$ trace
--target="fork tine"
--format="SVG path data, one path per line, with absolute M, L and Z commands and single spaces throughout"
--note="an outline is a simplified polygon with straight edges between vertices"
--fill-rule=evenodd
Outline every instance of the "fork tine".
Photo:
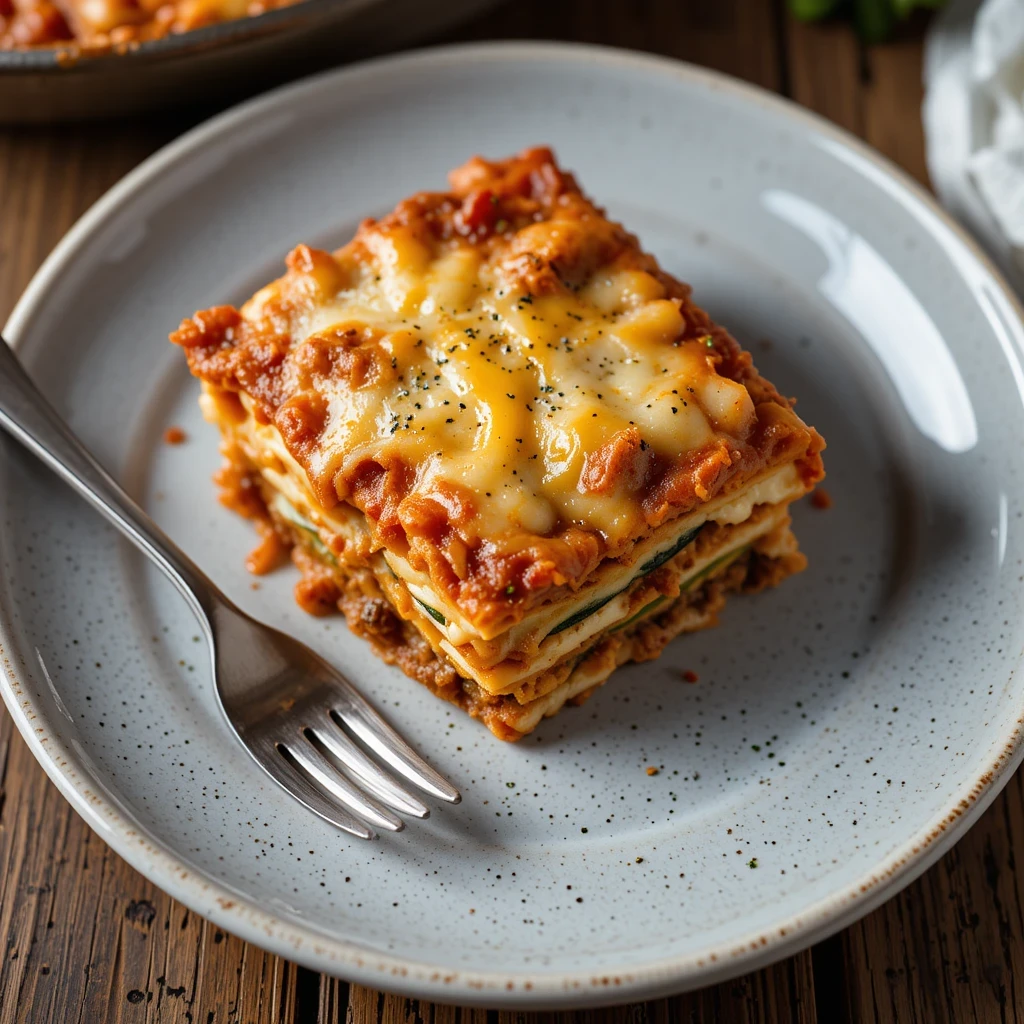
M 293 745 L 280 745 L 286 750 L 290 758 L 316 782 L 350 810 L 376 827 L 387 831 L 398 832 L 404 828 L 404 823 L 386 807 L 364 792 L 338 771 L 315 746 L 304 737 L 300 737 Z
M 396 771 L 423 790 L 446 802 L 456 804 L 461 801 L 461 795 L 455 787 L 429 765 L 384 719 L 352 686 L 339 680 L 338 699 L 333 709 L 348 728 L 379 757 Z
M 309 730 L 315 738 L 327 751 L 357 777 L 358 782 L 375 796 L 401 813 L 422 819 L 429 817 L 430 811 L 426 805 L 399 785 L 389 774 L 363 752 L 361 748 L 348 737 L 330 714 L 325 712 L 323 725 L 309 726 Z
M 267 748 L 261 757 L 257 757 L 254 749 L 246 748 L 271 779 L 295 799 L 332 825 L 358 838 L 368 840 L 376 838 L 376 833 L 363 822 L 350 814 L 335 801 L 328 798 L 286 754 L 269 743 L 260 745 Z M 279 765 L 283 761 L 288 765 L 283 770 Z

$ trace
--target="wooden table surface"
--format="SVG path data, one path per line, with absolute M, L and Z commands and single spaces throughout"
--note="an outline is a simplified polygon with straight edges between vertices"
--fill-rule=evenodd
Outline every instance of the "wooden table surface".
M 0 936 L 7 936 L 0 973 L 0 1023 L 193 1022 L 197 1024 L 384 1024 L 503 1024 L 556 1015 L 511 1014 L 434 1005 L 385 994 L 316 974 L 225 934 L 171 899 L 118 858 L 73 812 L 30 755 L 5 712 L 0 714 Z M 1013 849 L 1024 841 L 1024 784 L 1019 773 L 972 831 L 941 862 L 890 902 L 844 932 L 784 962 L 736 980 L 678 998 L 564 1017 L 603 1021 L 884 1021 L 888 1022 L 1007 1021 L 1024 1019 L 1024 865 L 1018 873 Z M 845 25 L 804 26 L 786 17 L 781 0 L 518 0 L 468 25 L 449 38 L 554 38 L 593 41 L 659 52 L 725 71 L 792 97 L 866 139 L 917 178 L 926 182 L 920 112 L 923 20 L 913 20 L 893 42 L 864 49 Z M 194 112 L 84 128 L 0 130 L 0 322 L 4 320 L 37 266 L 76 218 L 132 166 L 204 115 Z

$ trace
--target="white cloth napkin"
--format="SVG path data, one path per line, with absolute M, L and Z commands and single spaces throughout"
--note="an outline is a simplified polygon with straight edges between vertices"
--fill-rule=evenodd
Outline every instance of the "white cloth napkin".
M 933 24 L 926 43 L 925 70 L 926 94 L 923 111 L 929 172 L 941 201 L 973 230 L 1019 287 L 1024 287 L 1024 0 L 954 0 Z

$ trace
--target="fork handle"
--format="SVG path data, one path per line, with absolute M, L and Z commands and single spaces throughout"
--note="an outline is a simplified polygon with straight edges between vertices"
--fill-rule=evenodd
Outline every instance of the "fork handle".
M 213 583 L 164 533 L 93 457 L 33 383 L 4 339 L 0 335 L 0 425 L 83 497 L 167 575 L 185 597 L 205 628 L 209 631 L 209 619 L 217 600 L 230 604 Z

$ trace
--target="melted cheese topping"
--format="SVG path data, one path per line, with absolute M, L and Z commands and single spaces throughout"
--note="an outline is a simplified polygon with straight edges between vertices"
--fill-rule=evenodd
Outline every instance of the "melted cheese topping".
M 742 437 L 752 423 L 753 404 L 743 385 L 718 375 L 704 340 L 673 344 L 686 327 L 678 304 L 652 274 L 633 270 L 599 275 L 578 293 L 534 297 L 506 284 L 475 249 L 457 245 L 435 258 L 414 238 L 392 230 L 354 284 L 311 311 L 297 329 L 302 345 L 318 346 L 348 330 L 373 327 L 372 359 L 388 371 L 354 389 L 348 379 L 324 379 L 316 384 L 329 409 L 312 473 L 348 471 L 368 458 L 387 466 L 395 455 L 417 467 L 417 492 L 437 493 L 445 483 L 460 485 L 474 494 L 477 536 L 487 537 L 513 525 L 533 534 L 548 534 L 561 522 L 600 531 L 613 544 L 638 530 L 637 506 L 627 471 L 608 491 L 589 492 L 583 482 L 586 463 L 619 433 L 637 428 L 646 452 L 672 459 L 720 438 Z M 256 296 L 243 315 L 259 319 L 265 302 L 276 296 L 273 287 Z
M 607 561 L 623 560 L 661 530 L 719 500 L 733 501 L 747 487 L 788 465 L 794 467 L 797 491 L 807 491 L 822 474 L 820 437 L 796 417 L 789 402 L 754 370 L 749 356 L 691 300 L 689 287 L 666 274 L 623 227 L 608 220 L 544 148 L 494 163 L 475 158 L 451 174 L 451 192 L 415 194 L 379 221 L 364 221 L 351 243 L 331 254 L 300 245 L 287 257 L 288 271 L 240 309 L 225 305 L 196 313 L 173 333 L 224 422 L 254 421 L 258 432 L 281 440 L 268 472 L 304 473 L 311 498 L 325 514 L 352 508 L 366 520 L 356 531 L 360 551 L 394 554 L 457 615 L 445 615 L 466 632 L 493 638 L 520 621 L 560 587 L 579 591 Z

